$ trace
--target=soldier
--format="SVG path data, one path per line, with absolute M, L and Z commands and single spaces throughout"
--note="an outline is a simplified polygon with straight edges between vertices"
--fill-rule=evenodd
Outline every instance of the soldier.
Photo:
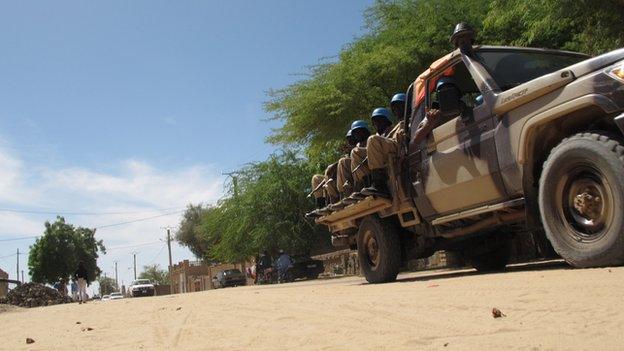
M 327 167 L 324 175 L 317 174 L 312 177 L 311 186 L 312 184 L 312 194 L 316 200 L 316 210 L 305 215 L 310 218 L 317 217 L 327 214 L 330 210 L 327 206 L 338 201 L 341 193 L 349 192 L 349 183 L 353 183 L 350 170 L 350 159 L 347 157 L 343 157 L 336 163 L 331 164 Z M 346 148 L 349 150 L 359 144 L 365 143 L 370 133 L 365 121 L 354 121 L 346 136 L 347 144 Z
M 367 178 L 370 174 L 370 170 L 367 157 L 367 147 L 355 147 L 351 152 L 351 164 L 354 182 L 360 186 L 355 190 L 361 190 Z M 372 111 L 371 119 L 377 132 L 378 133 L 368 138 L 377 137 L 384 137 L 389 132 L 392 125 L 392 114 L 386 107 L 380 107 Z
M 366 141 L 370 135 L 370 131 L 366 122 L 362 120 L 353 121 L 350 132 L 353 134 L 350 144 L 345 156 L 340 159 L 338 165 L 338 188 L 342 198 L 346 197 L 352 193 L 354 184 L 352 173 L 352 160 L 350 156 L 351 149 L 366 145 Z
M 370 137 L 367 143 L 368 165 L 370 172 L 371 183 L 370 187 L 362 189 L 361 193 L 366 196 L 373 195 L 385 197 L 389 197 L 390 195 L 387 185 L 388 178 L 387 169 L 389 159 L 398 157 L 400 150 L 400 145 L 404 144 L 404 128 L 403 121 L 401 121 L 385 135 L 375 135 Z M 413 142 L 419 143 L 425 139 L 435 126 L 440 115 L 439 110 L 433 109 L 427 112 L 426 115 L 418 126 Z M 394 113 L 399 115 L 405 111 L 405 94 L 396 94 L 393 98 L 395 105 L 393 108 Z M 449 82 L 441 79 L 436 87 L 437 91 Z
M 406 95 L 403 93 L 397 93 L 392 97 L 390 105 L 392 111 L 398 121 L 399 121 L 403 120 L 405 112 L 406 106 Z

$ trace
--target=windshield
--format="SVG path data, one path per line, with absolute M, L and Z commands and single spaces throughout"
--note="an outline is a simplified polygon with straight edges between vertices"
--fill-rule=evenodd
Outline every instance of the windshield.
M 232 270 L 228 270 L 224 271 L 225 276 L 226 275 L 228 275 L 243 274 L 239 271 L 241 270 L 235 269 L 230 269 Z
M 544 75 L 551 73 L 587 59 L 589 57 L 582 54 L 542 52 L 516 50 L 512 51 L 504 50 L 506 51 L 478 51 L 477 56 L 492 76 L 500 88 L 504 91 Z
M 146 279 L 142 279 L 134 281 L 132 285 L 139 285 L 150 284 L 150 280 Z
M 123 294 L 119 293 L 113 293 L 109 296 L 120 296 Z

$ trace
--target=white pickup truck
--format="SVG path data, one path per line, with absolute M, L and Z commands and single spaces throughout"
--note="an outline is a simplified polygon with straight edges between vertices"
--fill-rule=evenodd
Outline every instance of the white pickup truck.
M 151 283 L 149 279 L 140 279 L 133 281 L 128 290 L 131 297 L 150 296 L 155 296 L 155 286 Z

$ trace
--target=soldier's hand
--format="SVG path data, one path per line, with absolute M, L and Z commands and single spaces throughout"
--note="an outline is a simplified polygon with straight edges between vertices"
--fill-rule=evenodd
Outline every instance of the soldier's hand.
M 441 114 L 440 110 L 438 109 L 431 109 L 427 111 L 426 116 L 429 121 L 433 122 L 439 118 Z

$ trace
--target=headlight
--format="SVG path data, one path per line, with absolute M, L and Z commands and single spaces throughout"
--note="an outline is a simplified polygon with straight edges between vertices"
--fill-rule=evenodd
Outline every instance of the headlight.
M 610 67 L 607 71 L 608 74 L 614 78 L 624 81 L 624 62 L 618 64 L 614 67 Z

